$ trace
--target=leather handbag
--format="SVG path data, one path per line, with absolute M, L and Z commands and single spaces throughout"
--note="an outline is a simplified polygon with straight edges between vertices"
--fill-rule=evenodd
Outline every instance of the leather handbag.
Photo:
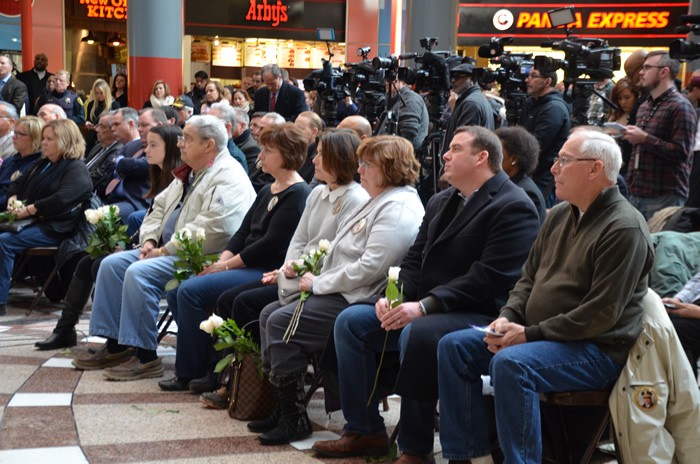
M 36 223 L 36 218 L 32 217 L 31 218 L 19 219 L 12 222 L 0 222 L 0 232 L 9 232 L 18 233 L 23 229 Z
M 266 375 L 260 373 L 252 354 L 246 354 L 241 357 L 234 357 L 230 365 L 230 374 L 227 388 L 229 396 L 228 411 L 230 417 L 239 420 L 257 420 L 269 417 L 273 412 L 275 405 L 274 391 Z

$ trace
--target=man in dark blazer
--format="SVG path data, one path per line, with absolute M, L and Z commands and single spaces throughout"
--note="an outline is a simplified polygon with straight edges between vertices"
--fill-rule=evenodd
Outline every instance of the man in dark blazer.
M 49 77 L 54 75 L 47 71 L 48 59 L 44 53 L 39 53 L 35 56 L 33 68 L 18 74 L 17 79 L 21 81 L 26 85 L 28 94 L 28 107 L 25 114 L 36 114 L 35 103 L 39 97 L 46 89 L 46 85 Z
M 452 186 L 431 198 L 416 240 L 401 264 L 398 287 L 403 287 L 404 302 L 392 309 L 384 297 L 374 305 L 355 305 L 344 310 L 337 319 L 334 333 L 339 375 L 341 404 L 346 422 L 342 439 L 316 443 L 313 449 L 321 456 L 354 456 L 388 451 L 388 437 L 378 410 L 379 395 L 369 396 L 375 376 L 378 356 L 386 340 L 386 353 L 401 353 L 401 366 L 394 390 L 402 396 L 399 441 L 403 453 L 398 463 L 428 462 L 433 449 L 433 427 L 438 395 L 437 376 L 437 344 L 443 335 L 472 325 L 486 325 L 495 319 L 510 290 L 517 280 L 540 225 L 536 209 L 524 191 L 511 182 L 501 169 L 502 157 L 500 141 L 492 132 L 482 127 L 468 126 L 456 130 L 448 151 L 444 155 L 446 179 Z M 360 378 L 366 385 L 356 385 Z
M 90 174 L 93 184 L 93 190 L 102 201 L 106 203 L 106 196 L 105 191 L 114 174 L 115 159 L 122 145 L 116 138 L 114 134 L 111 130 L 111 124 L 112 116 L 111 112 L 103 112 L 100 116 L 95 128 L 98 143 L 93 148 L 85 157 L 85 162 Z
M 304 92 L 300 89 L 284 81 L 281 70 L 277 64 L 269 64 L 262 67 L 262 76 L 264 84 L 255 94 L 254 111 L 275 112 L 280 114 L 289 122 L 294 122 L 299 113 L 308 110 L 304 96 Z
M 13 65 L 11 58 L 7 55 L 0 55 L 0 95 L 3 101 L 11 103 L 16 109 L 18 114 L 21 114 L 21 111 L 27 100 L 27 90 L 26 85 L 17 79 L 12 75 Z

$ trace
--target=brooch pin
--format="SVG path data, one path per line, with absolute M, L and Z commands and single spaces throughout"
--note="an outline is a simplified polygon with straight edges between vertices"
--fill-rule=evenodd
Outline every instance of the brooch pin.
M 16 170 L 11 176 L 11 181 L 15 181 L 18 177 L 20 177 L 22 173 L 21 172 L 20 170 Z
M 355 235 L 359 234 L 365 227 L 367 222 L 366 218 L 363 218 L 360 220 L 352 227 L 351 232 Z
M 332 209 L 332 215 L 334 216 L 338 214 L 342 206 L 342 201 L 339 197 L 335 202 Z
M 278 198 L 277 196 L 273 196 L 269 202 L 267 208 L 267 210 L 268 212 L 272 210 L 278 202 Z
M 72 103 L 71 102 L 71 99 L 68 97 L 65 98 L 65 103 L 68 104 Z

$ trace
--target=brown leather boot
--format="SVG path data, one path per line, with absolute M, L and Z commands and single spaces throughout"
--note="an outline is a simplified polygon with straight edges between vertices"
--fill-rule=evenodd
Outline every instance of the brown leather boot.
M 371 435 L 363 435 L 353 432 L 344 432 L 341 438 L 336 440 L 320 441 L 314 443 L 312 449 L 318 456 L 333 457 L 372 456 L 383 456 L 388 454 L 389 448 L 389 438 L 385 430 L 379 433 Z

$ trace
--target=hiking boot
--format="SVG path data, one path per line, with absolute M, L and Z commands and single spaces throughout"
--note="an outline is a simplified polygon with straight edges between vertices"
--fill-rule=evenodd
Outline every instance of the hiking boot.
M 220 389 L 213 392 L 206 392 L 200 395 L 199 399 L 207 408 L 211 409 L 224 410 L 228 408 L 228 398 L 226 390 L 226 387 L 221 387 Z
M 318 456 L 329 457 L 376 456 L 383 456 L 388 454 L 389 450 L 389 438 L 385 430 L 382 432 L 370 435 L 363 435 L 353 432 L 344 432 L 341 438 L 336 440 L 320 441 L 314 443 L 312 449 Z
M 91 351 L 86 355 L 77 355 L 72 361 L 73 366 L 80 370 L 97 370 L 117 366 L 127 361 L 133 356 L 134 350 L 130 348 L 121 352 L 110 354 L 107 349 L 106 345 L 105 345 L 96 352 Z

